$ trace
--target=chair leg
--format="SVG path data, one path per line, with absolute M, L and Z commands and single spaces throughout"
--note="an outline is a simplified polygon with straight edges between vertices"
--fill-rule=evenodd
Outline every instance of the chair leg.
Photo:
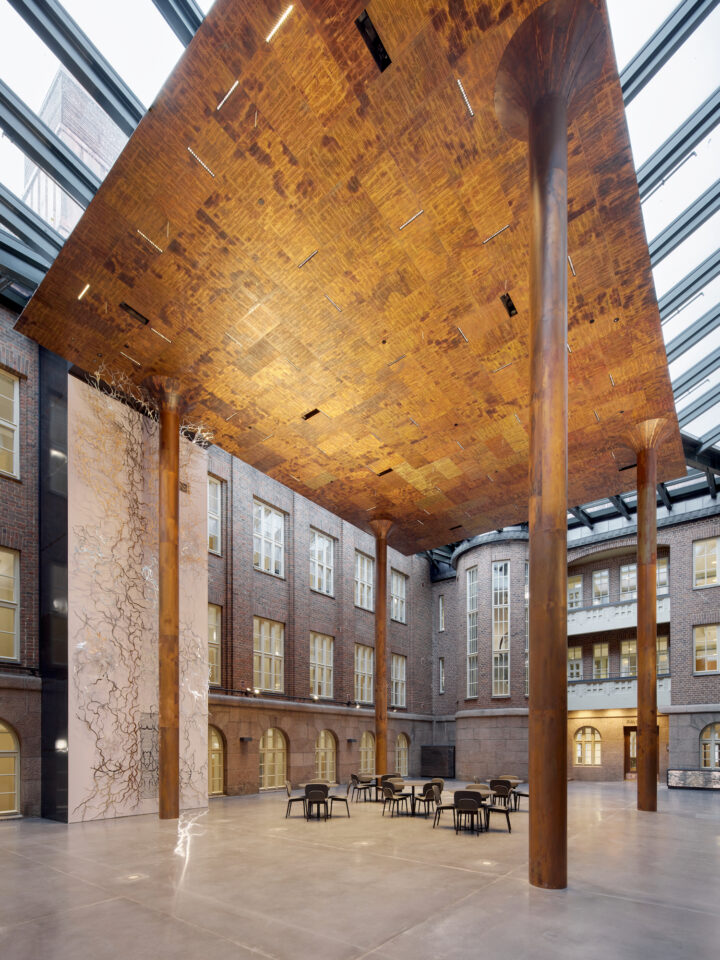
M 510 813 L 509 808 L 506 812 L 507 823 L 508 827 L 508 831 L 510 834 L 511 830 L 510 817 Z

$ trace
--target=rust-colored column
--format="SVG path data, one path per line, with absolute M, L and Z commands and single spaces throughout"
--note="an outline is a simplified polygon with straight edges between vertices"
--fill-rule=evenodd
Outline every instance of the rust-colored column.
M 637 724 L 637 808 L 644 811 L 657 811 L 658 742 L 657 713 L 657 664 L 656 641 L 657 634 L 656 579 L 657 547 L 657 448 L 667 425 L 666 420 L 658 419 L 638 424 L 627 432 L 627 441 L 637 455 Z
M 179 451 L 180 405 L 179 384 L 175 380 L 159 378 L 153 381 L 159 406 L 159 636 L 159 819 L 173 819 L 179 817 L 179 562 L 178 539 L 179 517 Z
M 387 773 L 388 741 L 387 729 L 388 707 L 387 652 L 386 646 L 387 632 L 387 537 L 393 522 L 386 518 L 377 518 L 369 521 L 376 538 L 375 581 L 375 667 L 374 680 L 376 756 L 375 769 L 378 776 Z
M 567 129 L 569 117 L 580 108 L 575 96 L 600 72 L 605 48 L 605 27 L 597 9 L 586 0 L 550 0 L 524 21 L 505 50 L 497 75 L 495 104 L 499 120 L 511 135 L 529 141 L 530 202 L 532 221 L 530 260 L 530 391 L 529 524 L 530 544 L 529 627 L 530 631 L 529 750 L 530 822 L 529 827 L 529 878 L 532 885 L 558 889 L 567 886 L 567 399 Z

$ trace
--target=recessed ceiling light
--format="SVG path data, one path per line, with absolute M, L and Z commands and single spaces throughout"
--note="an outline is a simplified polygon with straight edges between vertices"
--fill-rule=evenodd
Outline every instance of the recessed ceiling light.
M 568 261 L 573 277 L 577 276 L 576 275 L 576 272 L 570 255 L 568 253 L 568 258 L 567 256 Z
M 90 284 L 88 282 L 84 287 L 76 299 L 81 300 L 90 288 Z
M 269 42 L 291 13 L 294 5 L 290 4 L 281 16 L 265 39 Z
M 483 241 L 483 246 L 489 242 L 495 238 L 510 227 L 510 224 L 507 224 L 488 237 Z
M 169 343 L 172 343 L 171 339 L 166 336 L 158 330 L 152 327 L 150 327 L 151 331 L 164 340 Z
M 308 256 L 299 264 L 298 263 L 298 268 L 301 268 L 311 260 L 319 251 L 315 250 Z
M 163 249 L 161 248 L 153 241 L 142 231 L 138 227 L 137 233 L 150 245 L 159 253 L 163 253 Z
M 457 84 L 460 90 L 463 99 L 467 109 L 471 117 L 474 117 L 474 113 L 471 106 L 465 90 L 461 80 L 458 77 Z
M 190 146 L 187 146 L 187 150 L 190 154 L 211 176 L 211 177 L 215 178 L 215 174 L 207 164 L 194 152 Z
M 422 214 L 424 213 L 424 209 L 419 210 L 419 211 L 406 221 L 399 227 L 399 230 L 403 230 L 407 226 L 415 220 Z
M 216 110 L 219 111 L 237 87 L 239 82 L 237 79 L 235 81 L 221 100 L 216 106 Z

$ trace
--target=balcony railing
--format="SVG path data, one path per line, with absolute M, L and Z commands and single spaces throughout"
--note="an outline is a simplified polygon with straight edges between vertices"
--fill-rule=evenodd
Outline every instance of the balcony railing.
M 637 708 L 637 678 L 614 677 L 602 680 L 588 680 L 568 681 L 568 710 L 602 709 L 615 708 Z M 671 676 L 662 676 L 657 678 L 657 704 L 659 708 L 669 706 L 671 701 Z
M 630 600 L 611 604 L 607 604 L 568 610 L 567 625 L 567 631 L 569 636 L 610 630 L 614 630 L 637 626 L 637 600 Z M 657 598 L 657 623 L 670 623 L 670 598 L 667 594 Z

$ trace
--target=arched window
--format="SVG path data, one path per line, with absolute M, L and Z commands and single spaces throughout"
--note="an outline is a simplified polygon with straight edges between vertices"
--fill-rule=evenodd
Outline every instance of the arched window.
M 720 722 L 710 724 L 703 729 L 700 736 L 701 767 L 705 768 L 716 769 L 720 768 Z
M 316 777 L 320 779 L 325 779 L 331 781 L 335 781 L 336 773 L 336 745 L 335 738 L 330 730 L 325 729 L 320 732 L 316 740 L 315 749 L 315 759 Z
M 601 765 L 601 737 L 599 731 L 593 727 L 587 726 L 578 729 L 575 735 L 575 765 Z
M 224 791 L 224 745 L 222 736 L 215 726 L 210 725 L 208 729 L 208 796 L 222 795 Z
M 0 817 L 19 813 L 20 808 L 19 799 L 19 763 L 20 759 L 18 743 L 15 735 L 9 726 L 0 721 Z
M 282 787 L 286 778 L 286 764 L 287 760 L 285 736 L 278 728 L 269 728 L 263 735 L 260 741 L 259 760 L 259 782 L 260 789 Z
M 408 763 L 409 739 L 403 732 L 397 735 L 396 744 L 396 748 L 395 767 L 397 772 L 402 776 L 408 776 Z
M 375 774 L 375 739 L 373 733 L 366 731 L 361 735 L 360 746 L 360 774 Z

